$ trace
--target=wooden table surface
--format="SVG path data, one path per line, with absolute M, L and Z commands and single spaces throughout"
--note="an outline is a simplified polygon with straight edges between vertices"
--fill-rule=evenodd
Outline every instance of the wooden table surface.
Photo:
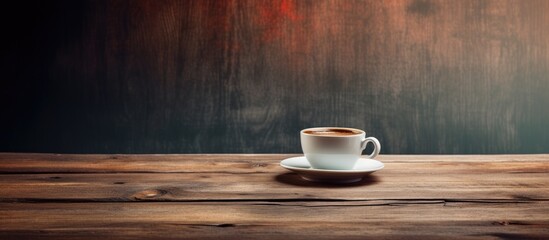
M 442 238 L 465 239 L 469 238 L 490 239 L 549 239 L 549 155 L 382 155 L 377 159 L 385 163 L 385 169 L 358 183 L 347 185 L 331 185 L 308 182 L 278 165 L 281 160 L 294 155 L 267 154 L 169 155 L 77 155 L 0 153 L 0 239 L 82 239 L 95 238 L 118 239 L 153 238 L 172 239 L 288 239 L 295 238 L 318 239 L 438 239 Z

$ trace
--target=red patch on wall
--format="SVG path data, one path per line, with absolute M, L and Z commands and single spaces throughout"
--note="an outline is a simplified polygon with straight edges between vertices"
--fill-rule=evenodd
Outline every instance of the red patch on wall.
M 259 12 L 260 20 L 259 24 L 264 30 L 261 36 L 261 40 L 265 42 L 270 42 L 276 39 L 283 37 L 284 33 L 280 26 L 288 21 L 293 22 L 301 20 L 302 18 L 297 12 L 295 8 L 295 3 L 289 0 L 281 0 L 279 3 L 275 1 L 270 2 L 261 6 Z

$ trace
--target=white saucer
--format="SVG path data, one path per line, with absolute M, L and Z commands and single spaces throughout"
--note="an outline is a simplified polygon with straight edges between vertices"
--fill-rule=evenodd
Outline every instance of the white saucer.
M 342 183 L 350 183 L 360 181 L 365 176 L 384 168 L 384 164 L 377 160 L 364 158 L 360 158 L 352 170 L 339 170 L 317 169 L 313 169 L 305 157 L 301 156 L 302 157 L 294 157 L 285 159 L 280 162 L 280 166 L 287 169 L 295 172 L 305 179 L 311 181 L 319 182 Z

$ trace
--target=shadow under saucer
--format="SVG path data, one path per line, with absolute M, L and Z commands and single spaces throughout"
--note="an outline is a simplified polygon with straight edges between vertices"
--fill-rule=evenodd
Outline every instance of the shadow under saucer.
M 288 172 L 290 173 L 285 173 L 275 176 L 275 180 L 278 182 L 290 185 L 304 187 L 332 188 L 356 187 L 361 186 L 366 186 L 376 184 L 382 181 L 376 176 L 374 175 L 369 175 L 363 176 L 361 180 L 353 182 L 347 183 L 342 182 L 318 181 L 313 181 L 304 179 L 304 178 L 296 173 Z

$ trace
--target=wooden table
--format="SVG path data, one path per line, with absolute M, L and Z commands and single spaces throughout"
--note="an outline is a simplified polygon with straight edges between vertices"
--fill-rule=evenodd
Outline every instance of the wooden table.
M 377 158 L 385 163 L 385 169 L 358 183 L 347 185 L 330 185 L 307 182 L 278 165 L 279 161 L 291 155 L 94 155 L 25 154 L 0 153 L 0 239 L 58 239 L 62 238 L 77 239 L 97 238 L 114 239 L 133 239 L 137 238 L 188 239 L 285 239 L 296 238 L 319 239 L 372 239 L 397 238 L 414 239 L 466 238 L 497 239 L 549 239 L 549 155 L 384 155 Z

